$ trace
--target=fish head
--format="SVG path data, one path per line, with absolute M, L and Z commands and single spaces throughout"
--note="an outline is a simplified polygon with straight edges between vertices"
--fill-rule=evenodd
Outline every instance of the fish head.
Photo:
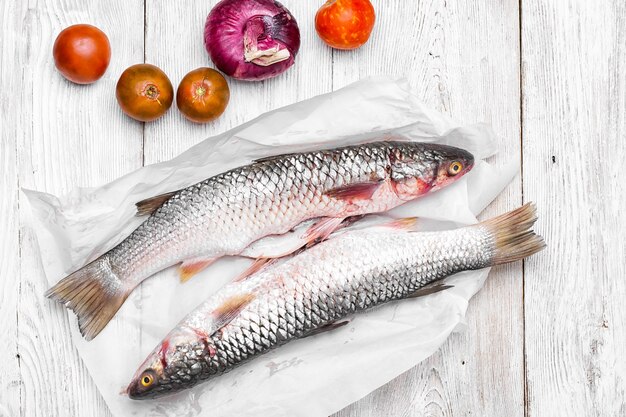
M 432 191 L 440 189 L 458 180 L 474 167 L 474 158 L 472 154 L 463 149 L 445 145 L 423 144 L 411 144 L 395 149 L 390 155 L 390 175 L 396 196 L 405 201 L 411 200 Z
M 457 181 L 472 169 L 475 163 L 474 156 L 467 151 L 459 148 L 446 146 L 439 150 L 439 163 L 437 169 L 437 174 L 432 183 L 433 186 L 431 191 L 437 190 Z
M 199 382 L 200 373 L 207 371 L 206 354 L 209 347 L 203 337 L 191 329 L 180 327 L 173 330 L 148 356 L 135 373 L 125 392 L 131 399 L 147 399 L 159 397 L 177 392 L 183 389 L 189 388 Z

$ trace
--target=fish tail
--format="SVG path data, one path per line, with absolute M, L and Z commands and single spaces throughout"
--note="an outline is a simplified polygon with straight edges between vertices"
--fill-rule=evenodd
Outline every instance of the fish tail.
M 117 277 L 112 269 L 108 257 L 104 255 L 61 280 L 55 285 L 45 292 L 45 296 L 62 304 L 66 307 L 74 311 L 78 318 L 78 323 L 81 334 L 87 340 L 92 340 L 105 327 L 122 305 L 132 290 L 123 285 L 122 281 Z
M 478 225 L 487 229 L 493 235 L 493 255 L 491 261 L 491 265 L 496 265 L 508 263 L 523 259 L 540 251 L 546 247 L 545 240 L 531 229 L 537 219 L 536 212 L 536 208 L 533 203 L 528 203 L 517 209 L 481 223 Z

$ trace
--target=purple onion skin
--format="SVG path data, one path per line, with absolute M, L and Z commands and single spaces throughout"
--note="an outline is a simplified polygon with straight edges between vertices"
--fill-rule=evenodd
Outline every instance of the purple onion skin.
M 210 12 L 206 21 L 204 35 L 206 49 L 215 65 L 225 74 L 237 79 L 253 81 L 263 80 L 279 75 L 293 65 L 300 46 L 300 33 L 296 20 L 282 4 L 273 0 L 221 0 Z M 252 59 L 254 51 L 268 56 Z M 244 47 L 244 37 L 248 40 L 248 48 Z M 277 48 L 279 52 L 271 54 Z M 246 63 L 246 58 L 251 61 Z

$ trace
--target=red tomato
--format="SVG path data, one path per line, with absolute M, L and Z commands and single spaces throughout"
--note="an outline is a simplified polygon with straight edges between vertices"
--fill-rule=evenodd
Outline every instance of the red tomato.
M 229 101 L 230 94 L 228 85 L 224 77 L 216 70 L 204 67 L 189 72 L 182 80 L 177 90 L 176 101 L 179 109 L 187 119 L 193 122 L 200 123 L 205 123 L 213 120 L 220 116 L 224 111 Z
M 146 122 L 154 120 L 160 117 L 171 107 L 173 100 L 173 87 L 168 77 L 162 70 L 155 66 L 150 64 L 136 64 L 126 69 L 120 77 L 116 86 L 116 94 L 117 100 L 124 113 L 133 118 L 140 121 Z
M 375 12 L 373 7 L 369 0 L 328 0 L 318 11 L 315 18 L 315 22 L 316 30 L 321 39 L 330 46 L 337 49 L 355 49 L 366 43 L 369 38 L 375 22 Z
M 106 35 L 99 29 L 93 26 L 85 24 L 77 24 L 64 29 L 58 36 L 53 47 L 53 54 L 56 67 L 66 79 L 79 84 L 89 84 L 98 80 L 105 72 L 109 64 L 111 55 L 110 43 Z

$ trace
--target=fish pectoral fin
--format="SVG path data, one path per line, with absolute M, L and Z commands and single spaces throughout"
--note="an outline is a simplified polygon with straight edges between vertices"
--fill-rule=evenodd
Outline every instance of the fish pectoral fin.
M 324 192 L 324 194 L 330 197 L 342 200 L 367 200 L 371 199 L 373 195 L 384 182 L 385 181 L 373 181 L 371 182 L 357 183 L 331 189 Z
M 326 239 L 336 230 L 341 227 L 344 218 L 337 218 L 325 217 L 320 219 L 308 228 L 298 239 L 296 243 L 285 248 L 282 254 L 278 256 L 260 256 L 254 259 L 254 262 L 245 270 L 232 281 L 239 282 L 244 280 L 250 276 L 262 270 L 281 259 L 296 254 L 306 246 L 311 246 Z
M 256 296 L 251 293 L 246 293 L 242 294 L 239 294 L 232 296 L 227 299 L 211 313 L 215 321 L 214 329 L 218 330 L 226 325 L 236 317 L 248 304 L 254 300 Z
M 168 200 L 178 191 L 174 191 L 146 199 L 143 200 L 136 203 L 137 212 L 136 215 L 139 216 L 147 215 L 151 214 L 164 204 Z
M 345 320 L 343 321 L 337 321 L 328 323 L 303 335 L 302 338 L 304 338 L 316 335 L 337 329 L 346 325 L 351 321 L 349 320 Z
M 245 280 L 252 275 L 266 268 L 281 258 L 256 258 L 251 265 L 234 279 L 233 282 L 240 282 Z
M 391 220 L 390 222 L 382 224 L 374 227 L 379 227 L 388 229 L 392 229 L 406 231 L 416 231 L 418 227 L 418 217 L 408 217 L 406 218 L 402 218 Z
M 219 258 L 196 258 L 188 260 L 181 263 L 179 269 L 180 282 L 184 283 L 216 261 Z
M 326 239 L 336 230 L 340 227 L 344 219 L 345 218 L 339 217 L 326 217 L 321 219 L 309 228 L 304 237 L 307 247 Z
M 253 264 L 239 275 L 233 282 L 243 281 L 252 274 L 256 273 L 277 261 L 299 253 L 302 250 L 328 238 L 333 232 L 344 226 L 343 224 L 344 218 L 323 217 L 323 218 L 316 219 L 303 222 L 298 225 L 291 231 L 282 235 L 286 238 L 280 241 L 280 235 L 272 235 L 258 240 L 241 252 L 240 255 L 254 259 Z M 273 244 L 273 248 L 268 247 Z
M 287 232 L 282 234 L 278 234 L 268 235 L 257 240 L 252 243 L 238 255 L 250 258 L 280 258 L 291 254 L 299 249 L 303 246 L 303 239 L 310 227 L 318 221 L 318 217 L 301 222 L 297 225 Z
M 436 283 L 434 284 L 429 284 L 421 288 L 410 295 L 406 298 L 416 298 L 436 293 L 454 287 L 453 285 L 449 285 L 441 283 Z

